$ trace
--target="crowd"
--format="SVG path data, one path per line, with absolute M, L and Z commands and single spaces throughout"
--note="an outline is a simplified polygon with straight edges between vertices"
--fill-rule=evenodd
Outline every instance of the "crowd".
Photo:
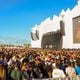
M 2 48 L 0 51 L 0 80 L 26 80 L 39 79 L 54 78 L 54 79 L 57 78 L 64 78 L 69 76 L 73 76 L 80 75 L 80 49 L 70 49 L 54 50 L 38 49 L 25 49 L 27 48 L 20 49 L 14 48 L 16 49 Z

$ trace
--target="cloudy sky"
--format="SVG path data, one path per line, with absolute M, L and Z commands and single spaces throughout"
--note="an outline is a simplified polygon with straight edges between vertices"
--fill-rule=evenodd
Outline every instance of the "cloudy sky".
M 36 24 L 40 24 L 43 21 L 48 17 L 53 17 L 53 15 L 59 15 L 59 14 L 63 8 L 65 11 L 68 8 L 72 9 L 77 3 L 77 0 L 0 0 L 0 43 L 25 43 L 30 42 L 31 38 L 30 37 L 31 28 Z

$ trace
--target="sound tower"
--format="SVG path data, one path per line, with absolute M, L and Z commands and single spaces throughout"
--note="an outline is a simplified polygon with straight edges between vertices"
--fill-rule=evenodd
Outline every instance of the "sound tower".
M 61 19 L 60 24 L 60 30 L 62 35 L 65 35 L 64 24 L 64 23 Z

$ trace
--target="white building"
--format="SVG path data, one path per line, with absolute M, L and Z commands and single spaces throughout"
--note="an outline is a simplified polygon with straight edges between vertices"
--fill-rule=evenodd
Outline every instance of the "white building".
M 58 47 L 59 48 L 80 48 L 80 0 L 78 0 L 78 2 L 76 6 L 71 10 L 68 8 L 65 12 L 63 9 L 59 16 L 54 15 L 53 18 L 53 19 L 48 18 L 45 20 L 39 25 L 35 25 L 32 30 L 31 37 L 32 35 L 31 46 L 34 48 L 54 48 L 54 49 Z M 56 36 L 57 34 L 57 38 Z

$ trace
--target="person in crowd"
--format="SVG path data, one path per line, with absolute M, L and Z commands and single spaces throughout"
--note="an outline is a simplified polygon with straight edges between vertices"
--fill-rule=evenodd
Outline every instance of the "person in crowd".
M 22 80 L 22 73 L 20 69 L 20 65 L 19 62 L 14 62 L 14 68 L 11 73 L 11 75 L 10 75 L 12 80 Z
M 66 76 L 63 70 L 60 69 L 60 63 L 56 63 L 55 67 L 52 72 L 52 78 L 55 78 L 53 79 L 58 78 L 65 78 Z
M 22 80 L 29 80 L 29 76 L 27 72 L 28 70 L 28 66 L 26 62 L 25 61 L 22 65 L 21 72 L 22 70 Z
M 38 58 L 36 57 L 34 65 L 32 69 L 32 72 L 33 78 L 40 79 L 44 76 L 43 75 L 40 69 L 39 64 L 40 62 Z
M 67 76 L 74 76 L 72 77 L 76 76 L 76 72 L 74 67 L 72 66 L 70 61 L 68 61 L 67 64 L 66 71 L 65 71 Z
M 61 63 L 60 69 L 64 71 L 65 75 L 66 74 L 65 69 L 66 71 L 67 63 L 64 63 L 64 61 L 62 59 L 60 63 Z
M 6 80 L 6 72 L 3 62 L 0 62 L 0 80 Z
M 47 69 L 44 61 L 43 62 L 40 58 L 38 59 L 39 63 L 38 66 L 43 76 L 42 78 L 48 78 L 49 77 Z
M 75 69 L 77 75 L 80 75 L 80 58 L 78 58 L 76 62 Z

